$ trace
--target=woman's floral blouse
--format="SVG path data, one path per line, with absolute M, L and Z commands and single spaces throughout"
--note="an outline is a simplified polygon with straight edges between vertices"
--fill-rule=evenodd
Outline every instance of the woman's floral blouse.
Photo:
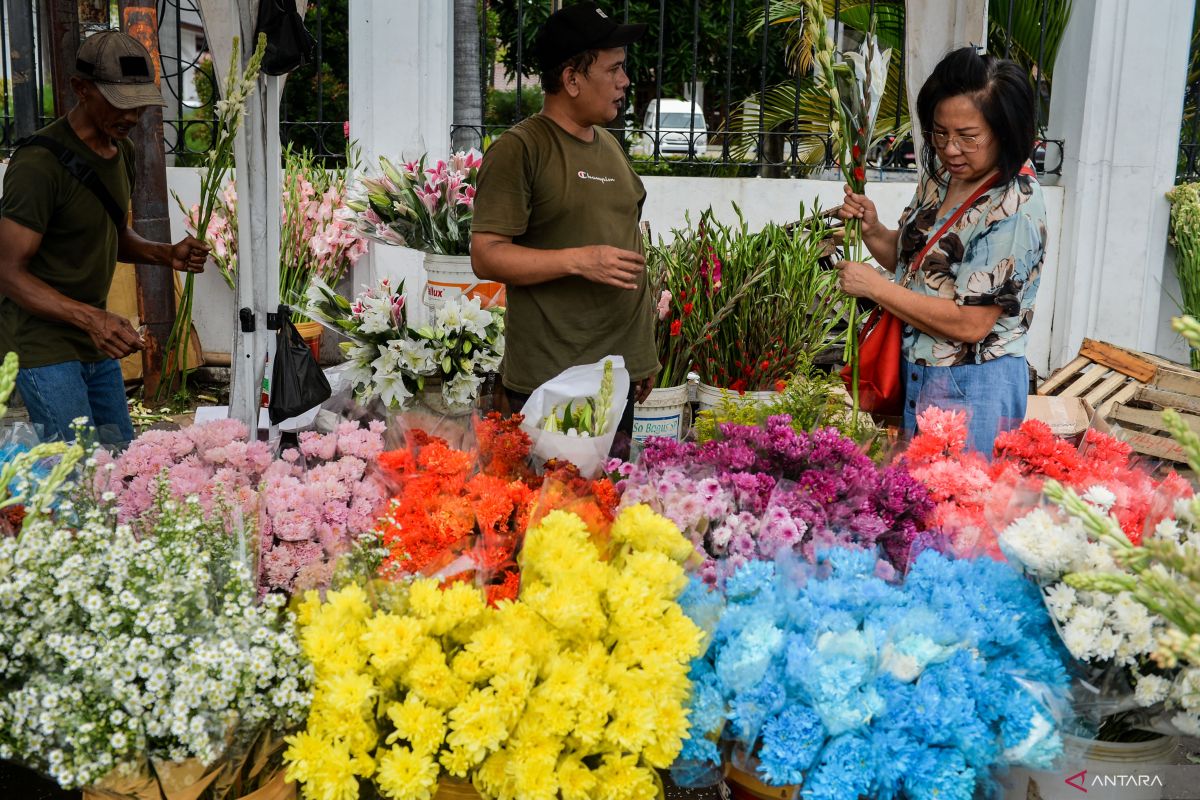
M 953 208 L 940 217 L 936 216 L 947 189 L 931 176 L 918 189 L 911 203 L 901 216 L 896 280 L 921 294 L 952 299 L 960 305 L 999 305 L 1003 311 L 992 331 L 979 343 L 964 343 L 937 337 L 904 325 L 903 355 L 914 364 L 945 367 L 985 362 L 1007 355 L 1024 356 L 1047 242 L 1046 210 L 1042 190 L 1030 163 L 1013 182 L 1005 186 L 996 186 L 980 197 L 933 246 L 918 270 L 910 275 L 910 264 L 931 237 L 957 209 Z

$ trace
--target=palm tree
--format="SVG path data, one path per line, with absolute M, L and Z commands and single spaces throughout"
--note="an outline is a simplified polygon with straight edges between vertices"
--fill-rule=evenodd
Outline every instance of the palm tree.
M 451 122 L 455 126 L 452 138 L 452 146 L 455 151 L 480 147 L 483 118 L 480 77 L 480 45 L 478 0 L 454 0 L 454 33 L 453 114 Z
M 812 47 L 802 28 L 803 0 L 779 0 L 770 4 L 769 18 L 760 11 L 749 21 L 745 33 L 752 38 L 761 34 L 763 23 L 784 28 L 788 66 L 796 78 L 791 82 L 769 87 L 765 93 L 744 99 L 728 123 L 735 156 L 744 157 L 754 148 L 762 148 L 769 156 L 772 144 L 788 143 L 790 152 L 772 159 L 815 169 L 832 160 L 828 142 L 829 121 L 832 114 L 828 94 L 814 84 L 812 73 Z M 1040 121 L 1045 123 L 1053 64 L 1070 14 L 1072 0 L 1043 0 L 1042 4 L 1012 0 L 993 0 L 989 4 L 989 36 L 993 51 L 1026 66 L 1039 89 Z M 880 46 L 902 54 L 905 26 L 904 0 L 838 0 L 838 18 L 848 38 L 860 37 L 869 29 L 872 7 Z M 911 132 L 901 58 L 893 57 L 875 131 L 877 141 L 893 134 L 898 142 Z M 827 16 L 833 19 L 835 0 L 823 0 Z

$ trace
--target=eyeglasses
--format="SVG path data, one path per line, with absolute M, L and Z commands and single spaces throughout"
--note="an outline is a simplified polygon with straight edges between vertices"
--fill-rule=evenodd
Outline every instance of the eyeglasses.
M 986 143 L 989 137 L 978 135 L 953 136 L 940 132 L 932 132 L 927 135 L 934 147 L 939 150 L 946 150 L 953 142 L 962 153 L 969 153 L 976 152 L 982 144 Z

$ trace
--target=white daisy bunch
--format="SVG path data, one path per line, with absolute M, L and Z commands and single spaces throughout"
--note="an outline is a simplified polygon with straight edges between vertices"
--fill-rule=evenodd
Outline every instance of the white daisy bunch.
M 281 596 L 269 595 L 259 603 L 250 567 L 219 519 L 206 520 L 195 498 L 179 505 L 160 492 L 154 530 L 140 540 L 104 506 L 82 510 L 61 502 L 56 517 L 29 519 L 18 537 L 0 539 L 0 758 L 22 761 L 70 789 L 92 783 L 113 770 L 133 772 L 149 758 L 172 761 L 195 758 L 209 765 L 231 745 L 244 744 L 264 727 L 280 729 L 302 722 L 309 703 L 310 668 L 303 663 L 290 615 Z

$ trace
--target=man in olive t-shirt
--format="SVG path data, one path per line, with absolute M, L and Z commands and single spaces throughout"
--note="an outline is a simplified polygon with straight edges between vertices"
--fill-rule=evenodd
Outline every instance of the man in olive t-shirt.
M 506 351 L 502 367 L 503 382 L 515 412 L 535 388 L 571 366 L 595 362 L 610 354 L 623 355 L 633 386 L 619 431 L 632 434 L 633 400 L 647 397 L 659 367 L 653 333 L 654 318 L 638 226 L 645 190 L 616 139 L 601 126 L 618 117 L 629 82 L 624 70 L 624 47 L 644 34 L 645 25 L 618 25 L 592 3 L 581 3 L 553 13 L 538 34 L 537 51 L 546 98 L 542 113 L 525 120 L 501 136 L 485 153 L 477 184 L 472 223 L 472 264 L 477 277 L 507 283 Z
M 77 55 L 78 74 L 70 80 L 80 102 L 68 114 L 34 134 L 35 140 L 18 148 L 6 170 L 0 206 L 0 352 L 17 352 L 21 363 L 16 383 L 34 424 L 41 425 L 43 438 L 73 439 L 72 421 L 82 416 L 95 426 L 105 443 L 127 442 L 133 435 L 118 359 L 143 348 L 141 337 L 126 320 L 104 308 L 118 259 L 194 272 L 203 270 L 209 248 L 190 236 L 175 245 L 146 241 L 113 217 L 128 210 L 135 178 L 133 146 L 128 138 L 145 106 L 162 103 L 149 53 L 139 42 L 120 32 L 106 31 L 87 37 Z M 98 191 L 80 181 L 89 174 L 103 187 Z M 74 165 L 70 170 L 58 157 L 62 155 Z

